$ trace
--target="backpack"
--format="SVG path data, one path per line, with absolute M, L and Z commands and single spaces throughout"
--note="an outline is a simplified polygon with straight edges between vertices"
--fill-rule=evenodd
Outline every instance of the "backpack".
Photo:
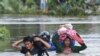
M 45 31 L 41 32 L 39 36 L 45 41 L 48 42 L 50 42 L 50 35 L 48 31 Z
M 42 54 L 46 53 L 47 56 L 49 56 L 49 55 L 46 50 L 47 49 L 43 47 L 45 47 L 43 43 L 39 41 L 34 41 L 34 38 L 42 38 L 40 36 L 36 35 L 37 36 L 33 36 L 34 45 L 38 50 L 37 54 L 39 55 L 37 56 L 45 56 Z
M 40 38 L 49 43 L 50 41 L 50 35 L 48 31 L 44 31 L 39 34 Z M 39 56 L 43 56 L 44 54 L 44 53 L 48 56 L 49 56 L 48 51 L 47 53 L 47 49 L 45 49 L 43 44 L 41 43 L 38 44 L 41 46 L 37 46 L 40 48 L 38 55 Z

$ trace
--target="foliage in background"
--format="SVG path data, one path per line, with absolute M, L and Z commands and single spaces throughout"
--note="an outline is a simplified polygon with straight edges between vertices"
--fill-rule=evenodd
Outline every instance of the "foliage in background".
M 53 11 L 52 13 L 60 15 L 80 15 L 86 13 L 84 12 L 85 8 L 86 4 L 85 5 L 85 0 L 66 0 L 63 4 L 58 2 L 56 1 L 58 0 L 55 0 L 56 4 L 55 2 L 54 4 L 54 0 L 50 0 L 48 1 L 49 7 L 49 9 Z
M 22 0 L 4 0 L 0 1 L 0 13 L 13 13 L 17 14 L 21 13 L 25 14 L 25 13 L 29 14 L 30 13 L 34 13 L 36 11 L 36 7 L 37 7 L 34 1 L 35 0 L 26 0 L 25 5 L 23 4 Z
M 4 49 L 7 48 L 10 43 L 9 36 L 10 38 L 10 33 L 8 29 L 7 28 L 3 26 L 4 27 L 0 26 L 0 51 L 6 50 Z
M 94 14 L 96 9 L 97 9 L 94 3 L 92 6 L 87 4 L 86 3 L 85 1 L 87 0 L 66 0 L 63 2 L 58 2 L 58 0 L 48 0 L 48 10 L 46 11 L 49 11 L 45 13 L 48 15 L 54 15 L 69 16 L 79 16 L 86 15 L 88 14 L 84 11 L 86 10 L 88 6 L 90 6 L 94 12 L 93 12 Z M 34 14 L 38 15 L 41 14 L 45 14 L 41 12 L 44 12 L 42 11 L 41 11 L 39 5 L 40 7 L 40 0 L 0 0 L 0 13 L 3 14 L 1 13 L 6 14 L 13 14 L 11 13 L 16 14 Z M 99 5 L 100 3 L 98 3 L 96 2 L 97 5 Z M 100 1 L 100 0 L 97 0 L 99 1 Z

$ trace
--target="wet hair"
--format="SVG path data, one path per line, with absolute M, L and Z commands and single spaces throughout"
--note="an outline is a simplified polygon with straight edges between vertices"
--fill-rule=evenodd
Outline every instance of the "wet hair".
M 68 33 L 67 35 L 63 42 L 65 46 L 65 43 L 64 43 L 66 39 L 69 39 L 70 43 L 71 44 L 69 44 L 71 48 L 75 45 L 75 40 L 71 39 L 71 37 Z
M 65 41 L 67 39 L 71 40 L 72 39 L 67 36 L 64 40 Z
M 31 36 L 27 36 L 23 38 L 23 42 L 27 42 L 28 41 L 32 43 L 33 42 L 33 38 Z
M 66 37 L 64 40 L 64 41 L 68 38 L 70 40 L 71 40 L 70 36 L 71 37 L 70 35 L 66 33 L 67 36 Z

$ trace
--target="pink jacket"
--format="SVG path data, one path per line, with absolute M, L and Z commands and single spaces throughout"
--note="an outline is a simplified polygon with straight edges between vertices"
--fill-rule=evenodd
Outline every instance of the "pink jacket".
M 73 39 L 79 42 L 80 43 L 84 43 L 82 39 L 79 35 L 75 30 L 67 30 L 67 35 L 68 33 L 71 37 L 71 39 Z

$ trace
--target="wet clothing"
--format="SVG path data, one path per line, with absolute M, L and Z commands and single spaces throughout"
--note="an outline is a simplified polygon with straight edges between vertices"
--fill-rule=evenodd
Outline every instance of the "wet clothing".
M 81 46 L 75 46 L 71 47 L 72 49 L 73 54 L 74 53 L 78 53 L 83 50 L 87 48 L 86 44 L 82 43 L 84 44 L 81 44 Z
M 64 44 L 63 46 L 63 42 L 59 42 L 59 36 L 57 32 L 56 31 L 53 35 L 52 40 L 53 45 L 54 44 L 56 48 L 56 52 L 58 53 L 62 52 Z M 75 42 L 74 40 L 71 40 L 71 44 L 69 45 L 74 46 Z
M 55 51 L 56 49 L 56 48 L 52 42 L 50 40 L 49 44 L 51 45 L 51 48 L 48 49 L 48 51 Z
M 61 43 L 62 42 L 58 43 L 60 42 L 56 40 L 59 38 L 56 37 L 59 37 L 56 33 L 53 37 L 52 41 L 53 43 L 56 47 L 56 52 L 58 53 L 62 53 L 64 49 L 63 50 L 64 46 L 64 43 L 63 42 Z M 82 50 L 86 49 L 87 47 L 84 43 L 80 45 L 82 46 L 74 46 L 75 42 L 71 41 L 73 43 L 69 44 L 71 45 L 72 52 L 74 53 L 78 53 Z
M 42 49 L 44 48 L 36 47 L 31 50 L 29 50 L 25 47 L 22 47 L 21 51 L 20 52 L 24 54 L 27 54 L 25 53 L 30 52 L 31 55 L 43 56 L 44 51 L 47 55 L 48 56 L 49 56 L 48 53 L 45 52 L 47 51 Z
M 31 55 L 37 54 L 38 52 L 38 48 L 33 48 L 32 50 L 28 50 L 26 47 L 22 47 L 20 52 L 24 54 L 27 54 L 25 53 L 30 52 Z
M 53 45 L 54 44 L 56 48 L 56 52 L 58 53 L 62 52 L 63 48 L 62 50 L 63 46 L 61 45 L 60 45 L 58 40 L 59 38 L 57 37 L 59 37 L 57 32 L 56 31 L 53 35 L 52 40 Z
M 77 30 L 67 30 L 67 34 L 71 36 L 70 37 L 78 42 L 83 43 L 84 42 L 81 37 L 76 31 Z

